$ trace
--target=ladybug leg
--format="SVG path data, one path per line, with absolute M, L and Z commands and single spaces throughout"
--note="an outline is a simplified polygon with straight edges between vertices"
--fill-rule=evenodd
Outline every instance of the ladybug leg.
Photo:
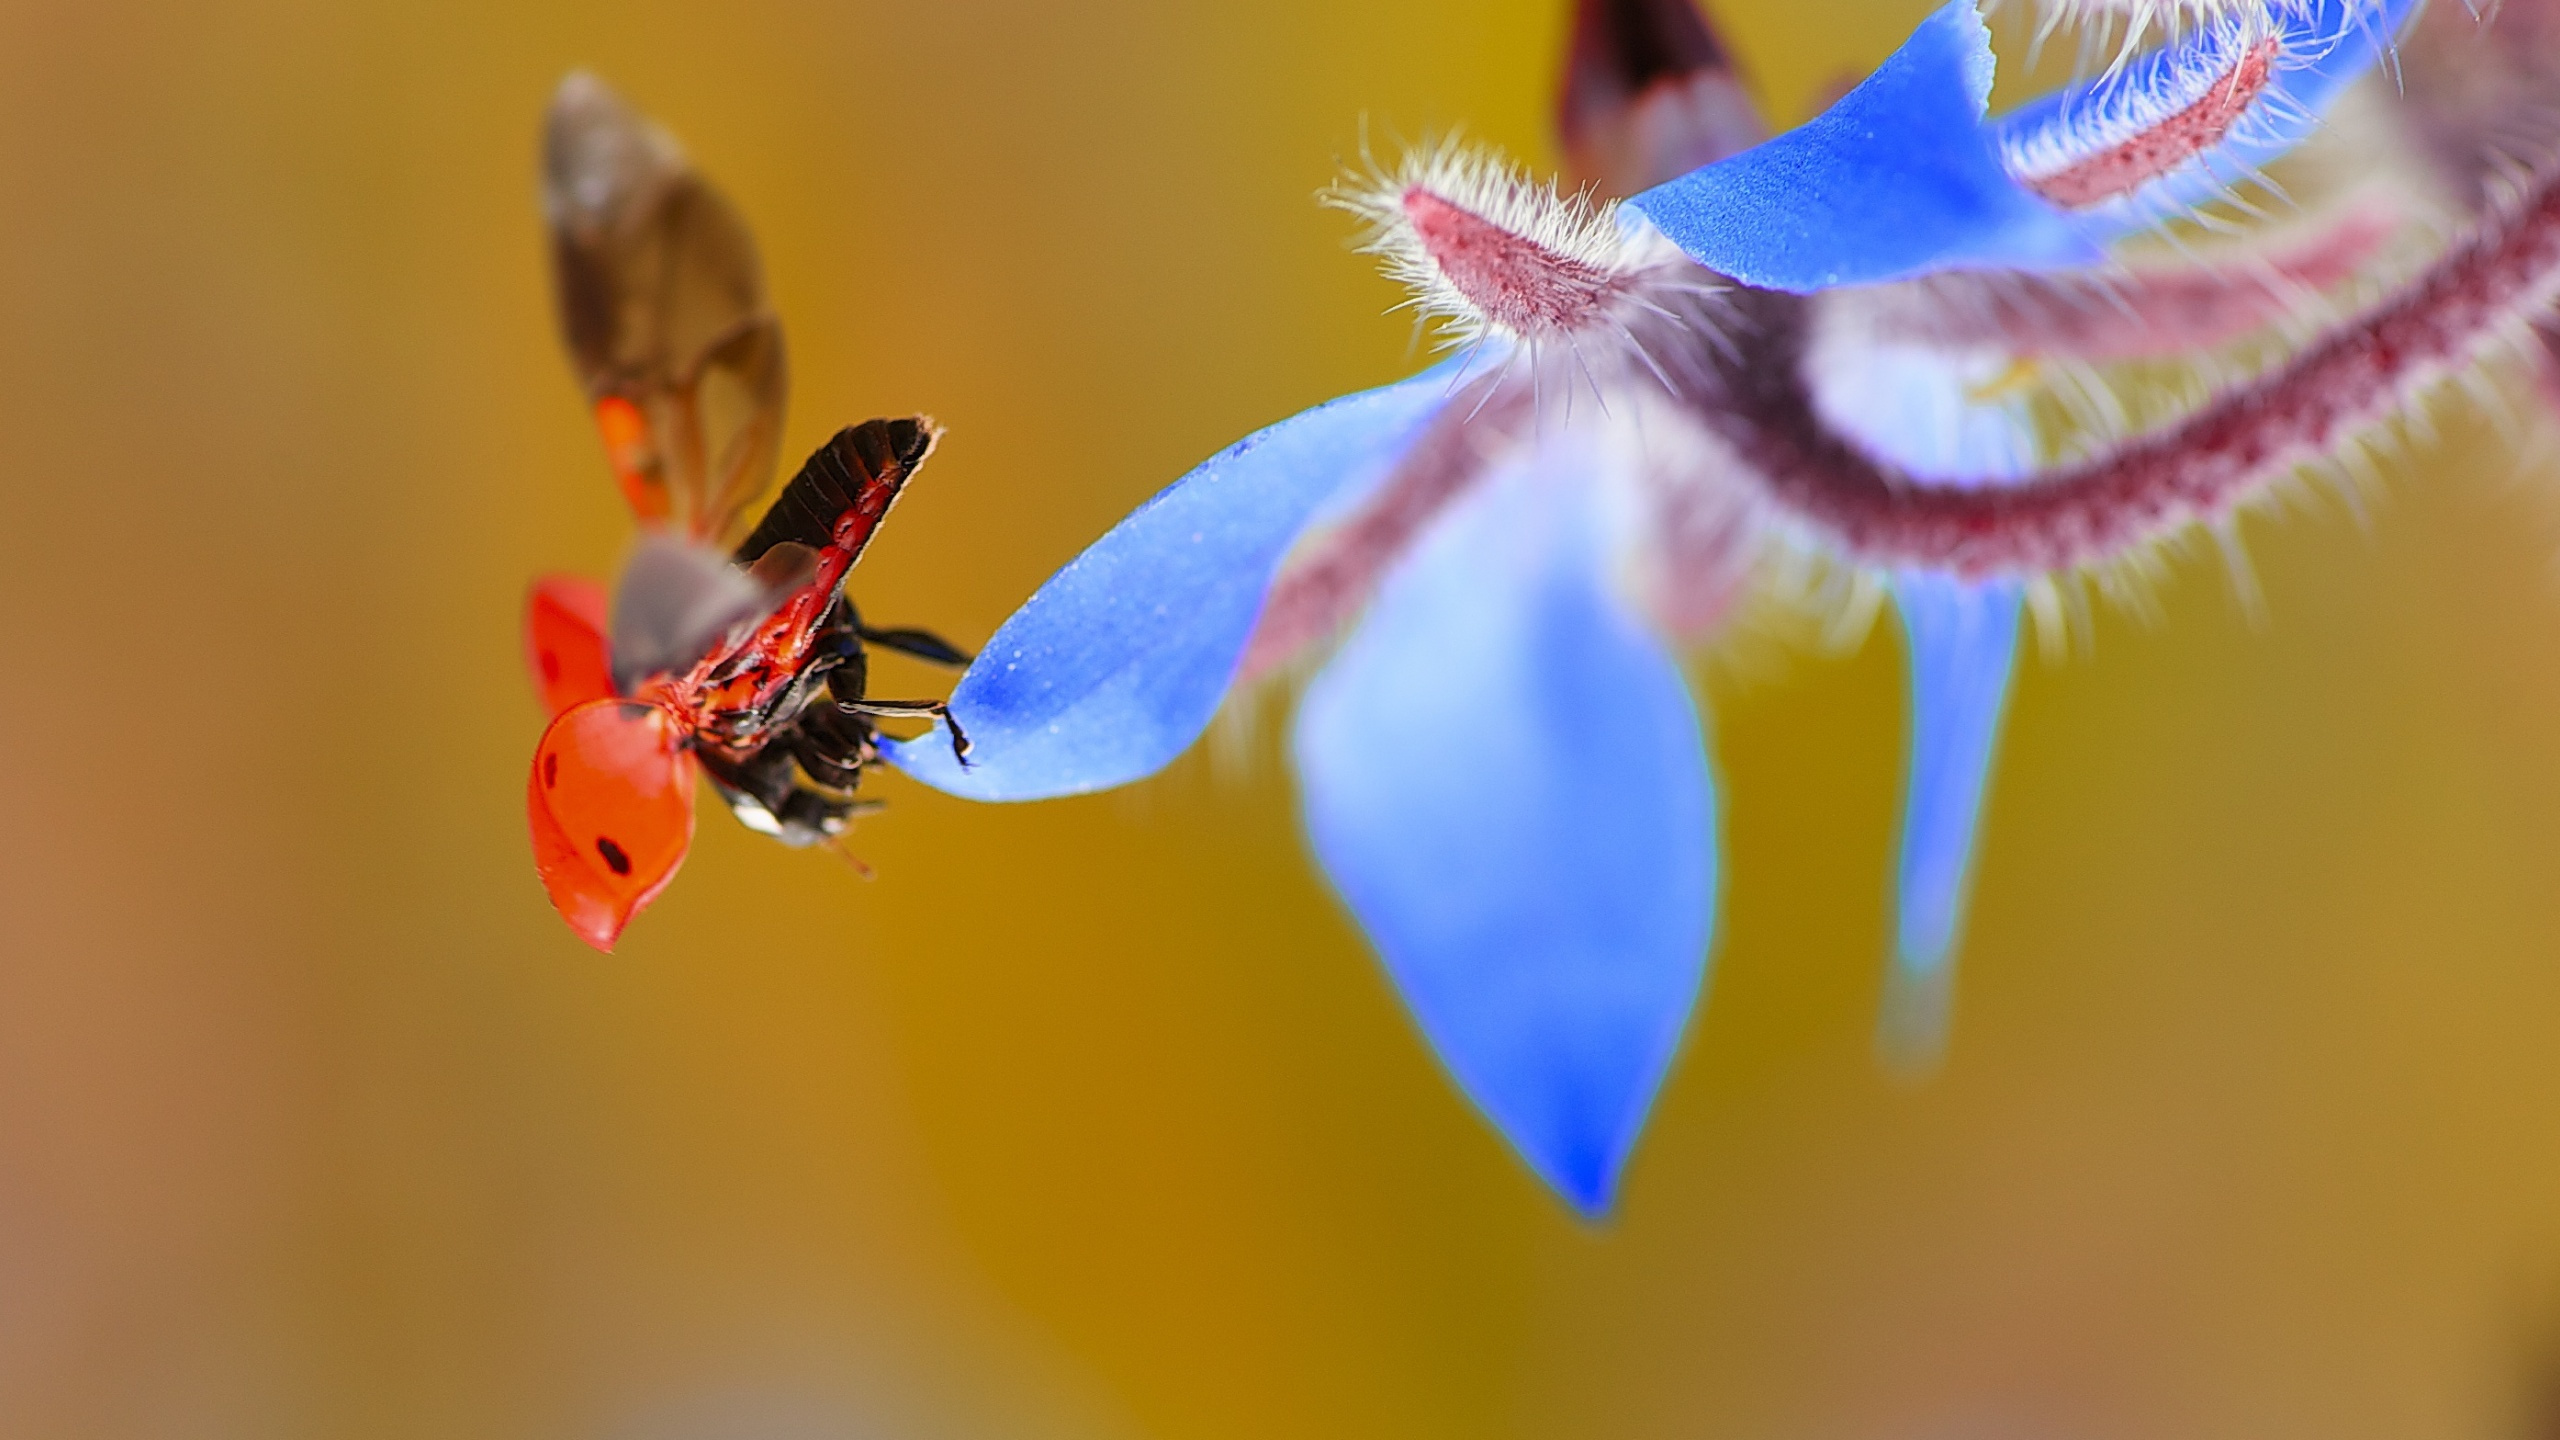
M 847 595 L 830 617 L 859 640 L 930 663 L 957 668 L 972 663 L 973 655 L 930 631 L 911 627 L 874 628 L 864 623 L 857 608 Z
M 834 842 L 846 831 L 853 815 L 877 807 L 877 803 L 829 796 L 813 790 L 799 789 L 792 794 L 779 814 L 780 828 L 777 837 L 795 849 Z
M 878 802 L 812 789 L 800 783 L 794 767 L 796 747 L 777 744 L 736 765 L 706 758 L 705 768 L 738 819 L 750 829 L 798 849 L 832 842 L 844 832 L 853 816 L 878 807 Z M 811 776 L 823 783 L 840 777 Z
M 867 657 L 856 640 L 852 652 L 827 667 L 824 678 L 829 693 L 839 706 L 862 702 L 867 685 Z
M 760 833 L 779 836 L 782 831 L 782 814 L 795 790 L 789 754 L 769 748 L 738 762 L 729 762 L 710 752 L 701 752 L 697 758 L 740 823 Z
M 926 631 L 905 629 L 873 630 L 864 626 L 849 599 L 833 615 L 826 643 L 842 653 L 827 675 L 828 690 L 840 714 L 870 718 L 925 718 L 940 721 L 949 732 L 955 759 L 967 766 L 972 744 L 942 701 L 873 700 L 867 696 L 867 660 L 864 642 L 938 663 L 967 664 L 969 655 Z
M 938 721 L 949 731 L 954 757 L 964 766 L 968 765 L 972 745 L 944 702 L 936 700 L 909 701 L 864 699 L 850 701 L 838 699 L 837 708 L 847 713 L 874 718 L 926 718 Z
M 784 730 L 797 723 L 823 688 L 831 689 L 836 665 L 832 663 L 814 663 L 802 671 L 763 714 L 762 728 L 768 731 Z
M 955 668 L 964 667 L 972 661 L 972 655 L 929 631 L 915 628 L 893 628 L 883 629 L 857 628 L 860 639 L 872 645 L 934 664 Z
M 790 749 L 802 772 L 818 785 L 849 793 L 858 785 L 862 769 L 877 757 L 873 731 L 868 721 L 836 707 L 812 707 L 791 734 Z

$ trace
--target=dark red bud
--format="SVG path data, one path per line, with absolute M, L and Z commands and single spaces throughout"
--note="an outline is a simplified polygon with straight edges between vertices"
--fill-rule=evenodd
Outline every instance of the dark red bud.
M 1757 143 L 1767 130 L 1732 64 L 1729 53 L 1692 0 L 1576 0 L 1571 40 L 1559 100 L 1557 125 L 1572 177 L 1612 195 L 1631 194 Z

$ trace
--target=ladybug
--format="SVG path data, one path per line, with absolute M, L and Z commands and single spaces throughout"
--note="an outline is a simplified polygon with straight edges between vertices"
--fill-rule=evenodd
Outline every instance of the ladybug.
M 938 700 L 879 700 L 866 693 L 868 646 L 954 667 L 969 654 L 922 629 L 869 627 L 841 586 L 942 431 L 926 416 L 872 420 L 840 430 L 811 456 L 743 540 L 726 543 L 738 517 L 771 480 L 787 387 L 780 327 L 767 305 L 754 243 L 739 215 L 689 165 L 675 142 L 583 72 L 562 82 L 546 121 L 543 193 L 562 330 L 618 483 L 644 530 L 612 593 L 578 576 L 544 576 L 531 588 L 526 617 L 527 656 L 551 720 L 534 753 L 526 800 L 537 870 L 556 909 L 579 936 L 603 952 L 672 879 L 690 846 L 697 775 L 704 776 L 743 824 L 797 847 L 834 843 L 869 802 L 855 795 L 864 769 L 877 758 L 878 719 L 939 720 L 964 764 L 969 744 Z

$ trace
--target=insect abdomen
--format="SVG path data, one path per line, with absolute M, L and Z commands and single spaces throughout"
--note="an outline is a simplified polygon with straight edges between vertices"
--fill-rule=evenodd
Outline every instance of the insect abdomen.
M 941 432 L 927 416 L 871 420 L 843 429 L 812 454 L 735 554 L 736 563 L 750 566 L 776 545 L 791 542 L 819 549 L 835 546 L 857 551 L 912 474 L 932 450 Z M 849 534 L 845 529 L 847 520 L 855 522 Z

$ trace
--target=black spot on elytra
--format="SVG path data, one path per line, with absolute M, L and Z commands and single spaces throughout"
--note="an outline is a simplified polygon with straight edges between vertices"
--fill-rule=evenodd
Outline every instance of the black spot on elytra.
M 607 865 L 618 876 L 629 876 L 632 867 L 630 859 L 620 846 L 608 837 L 599 837 L 595 846 Z
M 558 759 L 557 751 L 545 755 L 543 761 L 543 781 L 546 789 L 555 788 L 557 781 Z

